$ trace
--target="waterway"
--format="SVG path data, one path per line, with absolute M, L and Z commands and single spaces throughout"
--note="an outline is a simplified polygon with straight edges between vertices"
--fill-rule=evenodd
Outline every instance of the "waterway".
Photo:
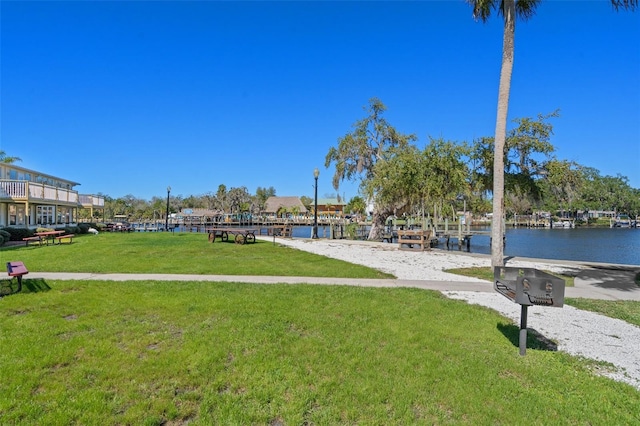
M 640 229 L 610 228 L 539 229 L 519 228 L 507 228 L 506 235 L 505 256 L 595 262 L 631 265 L 640 265 Z M 481 235 L 472 236 L 469 252 L 473 253 L 490 254 L 491 250 L 489 236 Z M 309 238 L 311 234 L 311 227 L 303 226 L 293 228 L 293 238 Z M 321 226 L 318 231 L 319 237 L 328 236 L 328 231 Z M 459 251 L 458 246 L 455 240 L 448 250 Z M 489 231 L 489 228 L 474 228 L 474 230 Z M 447 249 L 442 243 L 438 248 Z
M 506 256 L 512 256 L 566 260 L 599 262 L 632 265 L 640 265 L 640 229 L 608 228 L 543 229 L 514 228 L 506 230 L 506 243 L 504 251 Z M 471 252 L 490 254 L 490 239 L 486 236 L 474 236 L 471 241 Z

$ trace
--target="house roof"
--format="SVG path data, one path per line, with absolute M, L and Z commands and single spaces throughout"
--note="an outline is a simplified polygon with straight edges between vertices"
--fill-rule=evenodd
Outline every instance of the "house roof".
M 319 198 L 318 200 L 318 204 L 321 205 L 343 206 L 347 204 L 343 201 L 338 201 L 338 199 L 336 198 Z
M 13 163 L 4 163 L 0 165 L 0 166 L 8 170 L 14 169 L 14 170 L 33 175 L 34 177 L 38 177 L 38 176 L 47 178 L 70 184 L 71 187 L 75 186 L 80 185 L 80 183 L 65 179 L 52 175 L 19 166 Z
M 266 199 L 264 211 L 267 213 L 277 213 L 280 208 L 284 208 L 290 211 L 293 208 L 298 208 L 299 213 L 306 213 L 307 211 L 306 207 L 305 207 L 297 196 L 289 196 L 281 197 L 273 196 Z

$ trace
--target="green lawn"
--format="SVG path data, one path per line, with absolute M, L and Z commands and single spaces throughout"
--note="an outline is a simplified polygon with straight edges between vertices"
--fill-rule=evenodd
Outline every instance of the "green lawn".
M 593 374 L 591 370 L 605 366 L 544 349 L 531 339 L 526 357 L 517 355 L 518 328 L 511 321 L 488 309 L 445 298 L 436 292 L 411 289 L 383 289 L 340 286 L 278 285 L 190 282 L 166 282 L 34 281 L 26 291 L 0 300 L 0 424 L 259 424 L 264 425 L 339 424 L 639 424 L 640 392 L 631 387 Z
M 239 245 L 232 242 L 209 242 L 205 233 L 103 233 L 98 235 L 84 235 L 74 238 L 73 243 L 51 246 L 17 246 L 0 248 L 0 256 L 3 261 L 22 260 L 30 271 L 51 272 L 132 273 L 169 273 L 233 275 L 300 276 L 352 278 L 393 278 L 392 276 L 370 268 L 305 252 L 259 240 L 254 244 Z
M 548 350 L 529 333 L 527 356 L 518 356 L 518 326 L 492 310 L 443 297 L 440 293 L 414 289 L 388 289 L 335 286 L 185 282 L 50 281 L 25 278 L 24 291 L 0 299 L 0 424 L 251 424 L 268 425 L 329 424 L 639 424 L 640 392 L 632 387 L 593 374 L 610 366 Z M 230 243 L 209 243 L 203 234 L 138 234 L 82 235 L 69 245 L 1 248 L 2 261 L 23 260 L 31 271 L 123 272 L 326 276 L 346 278 L 387 277 L 378 271 L 264 242 L 241 246 Z M 634 318 L 634 313 L 622 308 L 612 312 Z
M 634 325 L 640 327 L 640 301 L 614 301 L 589 299 L 567 298 L 564 302 L 579 309 L 595 312 L 614 318 L 620 319 Z

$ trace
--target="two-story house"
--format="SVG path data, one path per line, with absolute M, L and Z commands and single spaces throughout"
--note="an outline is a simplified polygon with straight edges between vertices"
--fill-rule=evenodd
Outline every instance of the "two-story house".
M 344 213 L 344 209 L 347 203 L 336 198 L 318 198 L 318 215 L 321 216 L 323 215 L 328 216 L 340 216 Z
M 29 228 L 62 226 L 76 224 L 78 209 L 83 208 L 90 208 L 93 216 L 93 210 L 104 210 L 104 197 L 91 195 L 80 195 L 74 188 L 79 183 L 60 178 L 12 164 L 0 163 L 0 227 L 25 227 Z

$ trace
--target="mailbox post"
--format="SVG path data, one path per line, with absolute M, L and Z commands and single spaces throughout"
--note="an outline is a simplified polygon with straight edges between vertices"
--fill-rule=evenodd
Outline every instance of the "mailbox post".
M 521 305 L 521 315 L 519 341 L 519 351 L 522 356 L 526 355 L 527 322 L 528 306 L 535 306 L 562 307 L 564 303 L 565 283 L 562 279 L 542 271 L 531 268 L 501 267 L 494 267 L 494 289 L 510 300 Z

